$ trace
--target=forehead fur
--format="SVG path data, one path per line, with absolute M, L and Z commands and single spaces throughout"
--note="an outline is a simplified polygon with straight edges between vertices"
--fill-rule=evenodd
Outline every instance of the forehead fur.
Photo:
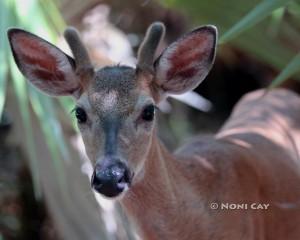
M 118 91 L 120 95 L 126 94 L 131 90 L 136 87 L 136 78 L 135 69 L 125 66 L 114 66 L 110 67 L 106 67 L 101 69 L 97 71 L 95 80 L 93 83 L 95 91 L 112 90 Z
M 91 105 L 98 110 L 107 112 L 110 111 L 116 112 L 129 111 L 129 106 L 133 106 L 135 104 L 137 97 L 136 89 L 137 85 L 135 70 L 134 68 L 123 66 L 112 66 L 103 68 L 97 71 L 96 76 L 90 87 L 88 92 L 89 98 Z

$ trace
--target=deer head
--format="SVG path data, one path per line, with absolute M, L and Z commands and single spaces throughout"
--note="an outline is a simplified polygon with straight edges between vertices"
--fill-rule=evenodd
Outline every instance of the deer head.
M 214 61 L 217 35 L 217 29 L 213 26 L 206 26 L 200 27 L 188 33 L 167 47 L 158 58 L 154 59 L 155 52 L 164 34 L 165 29 L 163 24 L 158 22 L 153 24 L 148 28 L 146 36 L 138 52 L 138 60 L 136 68 L 119 65 L 111 66 L 104 66 L 99 69 L 94 70 L 87 52 L 74 28 L 68 28 L 64 35 L 73 53 L 74 59 L 50 43 L 30 33 L 20 29 L 9 29 L 8 35 L 12 51 L 16 64 L 25 77 L 36 87 L 46 94 L 53 96 L 59 96 L 68 95 L 73 96 L 76 102 L 75 113 L 88 156 L 94 164 L 94 172 L 91 181 L 92 187 L 98 192 L 108 197 L 116 197 L 131 185 L 135 177 L 142 174 L 142 170 L 151 144 L 151 140 L 155 127 L 155 106 L 168 94 L 179 94 L 193 89 L 205 78 L 211 68 Z

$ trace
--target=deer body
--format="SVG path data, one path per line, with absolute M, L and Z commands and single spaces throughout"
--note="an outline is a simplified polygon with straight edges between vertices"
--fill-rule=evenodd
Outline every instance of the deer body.
M 298 239 L 300 235 L 299 225 L 300 221 L 300 165 L 299 152 L 300 136 L 299 132 L 300 116 L 300 98 L 295 94 L 287 90 L 275 90 L 262 97 L 264 91 L 260 90 L 249 94 L 238 104 L 229 120 L 216 136 L 206 138 L 196 137 L 173 154 L 169 153 L 161 144 L 157 138 L 153 137 L 153 144 L 145 168 L 145 176 L 142 182 L 133 186 L 130 192 L 121 200 L 129 215 L 133 215 L 144 234 L 144 239 L 237 239 L 273 239 Z M 242 203 L 247 204 L 248 209 L 234 210 L 220 209 L 221 203 Z M 261 203 L 270 204 L 267 209 L 251 209 L 252 203 Z M 218 203 L 219 209 L 211 209 L 211 203 Z
M 74 55 L 74 59 L 44 40 L 23 30 L 13 29 L 8 32 L 11 46 L 18 67 L 31 83 L 48 94 L 56 96 L 67 95 L 74 96 L 76 103 L 75 113 L 88 156 L 95 164 L 91 182 L 94 190 L 110 198 L 117 197 L 129 215 L 137 225 L 143 239 L 193 239 L 263 240 L 300 239 L 300 160 L 299 156 L 300 132 L 300 98 L 290 91 L 284 90 L 273 90 L 264 95 L 263 90 L 249 94 L 240 101 L 229 120 L 216 136 L 208 138 L 196 137 L 173 154 L 169 153 L 157 138 L 155 123 L 155 106 L 168 94 L 179 94 L 195 88 L 206 76 L 211 68 L 214 60 L 218 30 L 212 26 L 200 27 L 185 35 L 165 49 L 158 59 L 154 60 L 154 53 L 164 33 L 164 26 L 159 23 L 153 23 L 149 28 L 145 39 L 139 51 L 137 68 L 121 66 L 105 66 L 95 71 L 92 66 L 87 53 L 75 30 L 70 28 L 66 30 L 65 35 Z M 244 210 L 222 209 L 222 204 L 243 204 Z M 263 209 L 253 209 L 252 204 L 267 206 Z M 219 205 L 219 209 L 214 209 L 214 203 Z

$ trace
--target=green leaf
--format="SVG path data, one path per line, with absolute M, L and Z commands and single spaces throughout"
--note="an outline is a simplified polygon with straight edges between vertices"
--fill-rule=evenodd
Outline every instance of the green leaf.
M 6 87 L 7 79 L 8 75 L 7 74 L 8 66 L 6 62 L 5 56 L 2 56 L 5 54 L 4 51 L 0 51 L 0 63 L 3 63 L 1 64 L 0 65 L 0 119 L 1 119 L 4 107 L 5 99 Z
M 221 37 L 219 41 L 220 44 L 224 43 L 234 38 L 243 32 L 247 30 L 264 19 L 268 16 L 275 10 L 286 5 L 290 0 L 264 0 L 259 4 L 245 16 L 226 32 Z
M 36 198 L 39 199 L 41 198 L 41 188 L 39 180 L 38 162 L 36 154 L 34 137 L 31 122 L 30 112 L 29 105 L 28 96 L 25 79 L 23 77 L 20 73 L 15 64 L 14 60 L 12 56 L 10 56 L 9 59 L 10 68 L 13 81 L 13 84 L 16 95 L 18 102 L 22 120 L 23 124 L 23 128 L 25 133 L 24 135 L 26 139 L 26 143 L 29 157 L 29 163 L 30 167 L 33 177 L 33 181 Z
M 279 31 L 281 22 L 283 21 L 284 14 L 286 9 L 284 6 L 273 11 L 271 15 L 270 31 L 269 31 L 272 36 L 275 37 L 276 37 Z
M 300 53 L 298 53 L 288 64 L 281 72 L 272 82 L 269 87 L 269 88 L 273 88 L 279 85 L 285 81 L 287 79 L 294 75 L 300 71 Z
M 33 109 L 39 119 L 40 124 L 44 134 L 45 140 L 52 158 L 53 164 L 55 168 L 58 177 L 58 181 L 62 191 L 66 185 L 64 171 L 64 164 L 62 163 L 62 159 L 69 160 L 70 162 L 70 157 L 69 153 L 63 134 L 60 123 L 57 118 L 56 113 L 53 106 L 53 100 L 48 97 L 43 96 L 38 92 L 31 85 L 29 88 L 30 103 L 31 102 Z
M 4 107 L 5 100 L 6 86 L 8 74 L 8 66 L 7 61 L 8 63 L 7 39 L 6 34 L 0 34 L 0 120 L 2 115 Z M 7 8 L 7 0 L 4 0 L 0 2 L 0 33 L 6 33 L 6 31 L 8 24 L 9 16 L 8 14 L 9 12 Z
M 75 117 L 72 118 L 71 116 L 71 112 L 74 107 L 74 100 L 69 97 L 61 97 L 60 99 L 59 97 L 59 102 L 64 111 L 68 117 L 69 117 L 73 127 L 77 132 L 78 130 L 77 121 Z
M 22 120 L 26 145 L 26 149 L 28 154 L 29 164 L 33 180 L 33 184 L 35 196 L 37 199 L 41 199 L 42 195 L 38 166 L 38 162 L 36 154 L 35 144 L 31 122 L 31 119 L 29 105 L 28 96 L 25 79 L 23 77 L 20 73 L 14 61 L 12 54 L 7 50 L 6 60 L 7 66 L 7 70 L 13 81 L 13 86 L 17 100 L 19 105 L 19 109 Z M 20 18 L 18 15 L 16 1 L 12 0 L 4 0 L 3 11 L 10 13 L 6 17 L 6 26 L 20 26 Z M 5 45 L 7 44 L 7 39 L 1 39 L 1 41 L 3 40 Z M 7 38 L 6 34 L 2 34 Z M 3 31 L 6 32 L 6 29 Z
M 61 14 L 58 9 L 56 4 L 51 0 L 38 0 L 39 6 L 43 15 L 51 24 L 55 29 L 58 36 L 61 32 L 66 26 Z
M 20 110 L 26 138 L 26 143 L 30 161 L 30 166 L 33 176 L 37 196 L 40 197 L 39 180 L 39 171 L 35 147 L 35 142 L 33 136 L 33 129 L 31 125 L 31 120 L 29 102 L 30 101 L 33 111 L 38 117 L 45 139 L 47 145 L 58 177 L 58 182 L 62 190 L 65 186 L 64 165 L 62 160 L 70 160 L 69 150 L 64 138 L 62 129 L 57 116 L 57 111 L 54 106 L 54 100 L 47 97 L 43 96 L 35 89 L 30 85 L 28 85 L 20 73 L 11 57 L 11 52 L 6 55 L 10 56 L 9 65 L 10 74 L 13 80 L 14 89 L 19 102 Z M 21 8 L 17 7 L 17 2 L 14 0 L 4 0 L 9 4 L 4 8 L 3 12 L 8 13 L 8 25 L 22 27 L 29 31 L 33 32 L 45 38 L 54 40 L 57 36 L 57 31 L 62 29 L 65 25 L 59 12 L 55 4 L 48 0 L 43 1 L 37 0 L 24 0 L 24 6 Z M 0 89 L 0 105 L 1 103 L 1 97 L 2 89 Z M 28 16 L 34 16 L 34 21 Z M 3 9 L 1 7 L 0 14 Z M 0 37 L 1 43 L 3 42 Z

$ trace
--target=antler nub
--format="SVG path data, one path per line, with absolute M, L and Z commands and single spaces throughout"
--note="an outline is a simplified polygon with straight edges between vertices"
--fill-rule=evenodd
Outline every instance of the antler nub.
M 138 59 L 137 68 L 145 71 L 149 71 L 152 72 L 153 68 L 154 56 L 158 46 L 163 37 L 165 33 L 165 27 L 163 23 L 159 22 L 154 22 L 149 26 L 145 37 L 139 49 L 138 54 Z
M 71 49 L 72 52 L 75 59 L 76 67 L 76 73 L 82 76 L 83 75 L 89 74 L 87 75 L 93 74 L 94 70 L 93 71 L 93 66 L 89 57 L 87 50 L 80 39 L 78 31 L 73 27 L 69 27 L 64 31 L 64 36 Z

